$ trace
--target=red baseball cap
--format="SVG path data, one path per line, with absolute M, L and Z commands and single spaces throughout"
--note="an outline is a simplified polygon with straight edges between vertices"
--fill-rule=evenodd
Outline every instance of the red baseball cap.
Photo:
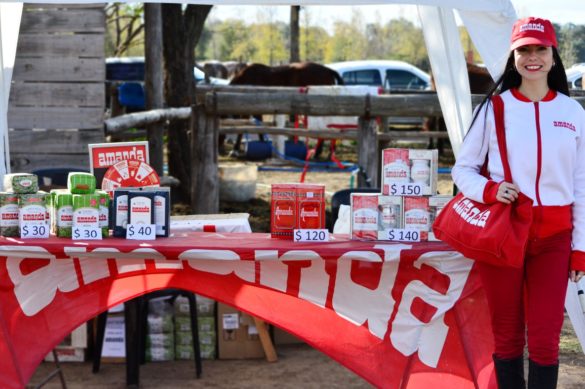
M 532 44 L 557 47 L 557 41 L 555 32 L 551 22 L 549 20 L 535 17 L 527 17 L 516 21 L 513 27 L 511 39 L 511 45 L 510 50 L 513 50 L 519 47 Z

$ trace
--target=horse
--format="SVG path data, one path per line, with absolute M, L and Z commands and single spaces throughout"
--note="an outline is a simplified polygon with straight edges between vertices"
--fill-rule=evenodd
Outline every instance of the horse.
M 203 70 L 207 77 L 213 77 L 225 79 L 228 79 L 228 71 L 227 67 L 220 62 L 216 61 L 208 61 L 203 64 Z
M 249 65 L 239 71 L 230 81 L 230 85 L 276 86 L 289 87 L 305 87 L 311 85 L 343 85 L 343 80 L 339 74 L 334 70 L 323 65 L 311 62 L 301 62 L 271 67 L 263 64 L 255 63 Z M 242 134 L 238 134 L 236 142 L 233 149 L 238 152 L 241 144 Z M 220 136 L 219 143 L 221 148 L 226 136 Z M 259 137 L 263 141 L 263 135 Z
M 471 94 L 485 94 L 494 87 L 495 84 L 487 68 L 470 63 L 467 63 L 467 69 Z M 424 119 L 423 127 L 423 131 L 446 131 L 446 126 L 443 118 L 432 117 L 428 117 Z M 441 153 L 443 149 L 442 138 L 437 141 L 437 147 Z M 436 91 L 436 86 L 432 74 L 431 75 L 431 89 Z M 433 147 L 432 139 L 428 147 Z
M 235 85 L 283 86 L 284 87 L 302 87 L 312 85 L 343 85 L 343 80 L 336 71 L 323 65 L 311 62 L 302 62 L 272 67 L 257 63 L 253 63 L 242 69 L 232 78 L 230 84 Z

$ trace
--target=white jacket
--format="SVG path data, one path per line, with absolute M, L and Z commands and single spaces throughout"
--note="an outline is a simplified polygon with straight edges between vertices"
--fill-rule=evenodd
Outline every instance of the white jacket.
M 504 118 L 509 162 L 513 180 L 523 193 L 534 200 L 534 206 L 565 206 L 572 205 L 573 223 L 573 250 L 582 251 L 585 255 L 585 111 L 578 102 L 560 93 L 550 93 L 541 102 L 531 102 L 515 90 L 508 90 L 501 94 L 504 104 Z M 479 173 L 488 152 L 488 170 L 493 181 L 502 182 L 504 174 L 497 142 L 492 104 L 485 104 L 465 138 L 452 173 L 455 184 L 464 195 L 479 202 L 484 202 L 484 190 L 488 180 Z

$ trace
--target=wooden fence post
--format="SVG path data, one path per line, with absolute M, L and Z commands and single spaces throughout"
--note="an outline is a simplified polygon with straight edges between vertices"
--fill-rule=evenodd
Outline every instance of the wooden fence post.
M 191 175 L 191 208 L 194 214 L 213 214 L 219 212 L 219 185 L 218 162 L 218 145 L 219 121 L 218 117 L 206 113 L 205 104 L 192 105 L 191 130 L 191 156 L 192 160 Z
M 374 117 L 360 116 L 358 122 L 358 163 L 367 177 L 367 180 L 362 173 L 358 175 L 358 187 L 368 187 L 377 188 L 379 180 L 378 173 L 378 166 L 380 157 L 379 152 L 379 143 L 377 130 L 378 126 Z

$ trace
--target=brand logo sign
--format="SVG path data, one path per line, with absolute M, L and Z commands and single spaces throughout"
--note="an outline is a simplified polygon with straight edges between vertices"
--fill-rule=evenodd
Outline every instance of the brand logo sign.
M 519 30 L 520 32 L 531 31 L 536 31 L 543 32 L 544 34 L 545 29 L 544 25 L 540 23 L 528 23 L 520 26 Z
M 460 215 L 464 221 L 472 225 L 484 228 L 487 222 L 490 215 L 490 209 L 482 211 L 475 206 L 472 201 L 466 198 L 462 198 L 462 199 L 454 204 L 453 207 L 456 213 Z
M 574 132 L 576 131 L 576 126 L 573 124 L 569 122 L 563 121 L 553 121 L 553 125 L 556 127 L 559 127 L 566 128 Z

